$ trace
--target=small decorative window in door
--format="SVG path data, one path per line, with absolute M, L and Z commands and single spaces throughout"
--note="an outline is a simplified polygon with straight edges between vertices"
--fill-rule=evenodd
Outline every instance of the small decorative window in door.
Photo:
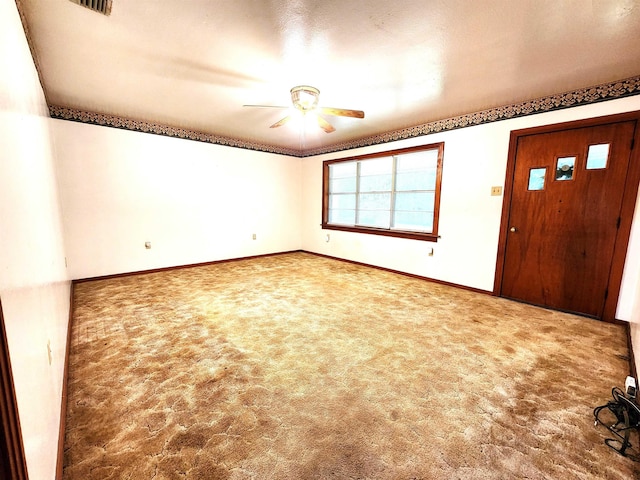
M 586 170 L 597 169 L 605 169 L 607 166 L 610 148 L 610 144 L 606 143 L 607 144 L 598 144 L 590 145 L 588 151 L 586 165 Z
M 532 191 L 543 190 L 544 188 L 546 172 L 546 167 L 539 168 L 532 168 L 530 169 L 528 185 L 528 190 Z
M 557 159 L 556 168 L 555 179 L 559 181 L 569 180 L 573 179 L 576 156 L 572 156 L 570 157 L 560 157 Z

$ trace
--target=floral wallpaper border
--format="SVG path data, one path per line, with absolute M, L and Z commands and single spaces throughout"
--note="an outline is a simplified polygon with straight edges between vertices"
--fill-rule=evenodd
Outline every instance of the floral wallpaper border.
M 542 97 L 506 106 L 498 107 L 424 124 L 327 147 L 305 151 L 303 156 L 310 156 L 373 145 L 405 139 L 461 128 L 557 110 L 640 94 L 640 75 L 627 79 L 554 95 Z
M 221 145 L 294 156 L 301 156 L 302 151 L 225 137 L 176 127 L 105 114 L 85 111 L 58 106 L 49 106 L 49 111 L 52 118 L 74 121 L 135 131 L 185 139 Z
M 305 157 L 379 144 L 477 125 L 583 105 L 640 94 L 640 75 L 627 79 L 526 101 L 510 105 L 493 108 L 372 136 L 310 150 L 297 150 L 225 137 L 159 124 L 99 113 L 82 111 L 61 106 L 50 105 L 49 110 L 52 118 L 60 119 L 143 132 L 265 152 L 301 157 Z

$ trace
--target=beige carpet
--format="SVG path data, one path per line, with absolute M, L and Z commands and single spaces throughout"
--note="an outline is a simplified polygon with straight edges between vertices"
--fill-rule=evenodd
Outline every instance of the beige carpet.
M 605 447 L 606 429 L 593 425 L 592 408 L 607 401 L 612 387 L 623 384 L 628 371 L 626 335 L 623 327 L 551 311 L 301 252 L 200 267 L 76 284 L 70 366 L 64 476 L 66 480 L 109 479 L 638 479 L 637 464 Z

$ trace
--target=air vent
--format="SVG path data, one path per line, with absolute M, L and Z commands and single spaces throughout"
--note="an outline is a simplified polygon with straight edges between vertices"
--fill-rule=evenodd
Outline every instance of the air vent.
M 90 9 L 105 15 L 110 15 L 111 9 L 112 0 L 70 0 L 72 2 Z

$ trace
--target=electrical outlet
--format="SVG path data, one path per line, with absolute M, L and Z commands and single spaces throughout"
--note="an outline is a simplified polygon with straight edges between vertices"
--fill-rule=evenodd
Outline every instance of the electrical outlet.
M 253 233 L 255 234 L 252 234 L 252 239 L 255 240 L 257 239 L 257 234 Z
M 502 193 L 502 186 L 492 186 L 491 189 L 491 196 L 500 196 Z
M 636 396 L 637 391 L 636 382 L 635 378 L 631 376 L 627 376 L 625 384 L 625 390 L 627 394 L 628 395 L 633 398 L 637 397 Z

